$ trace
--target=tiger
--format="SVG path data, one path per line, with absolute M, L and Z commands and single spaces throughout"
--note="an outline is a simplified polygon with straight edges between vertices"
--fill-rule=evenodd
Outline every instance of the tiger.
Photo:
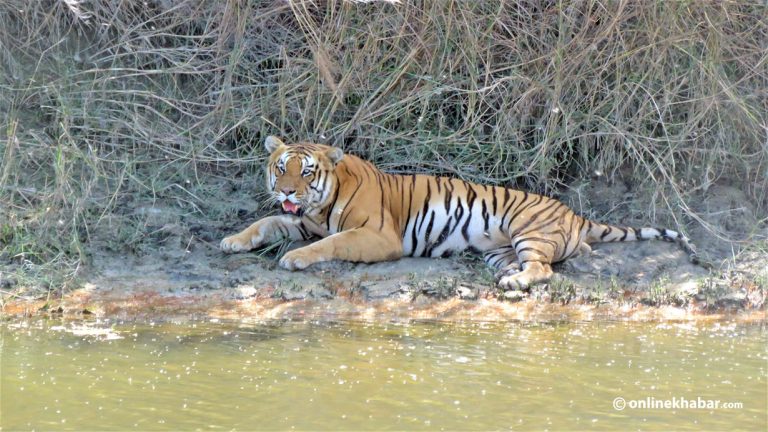
M 286 238 L 292 240 L 320 239 L 308 245 L 287 252 L 279 260 L 279 266 L 291 271 L 305 269 L 314 264 L 332 260 L 371 263 L 398 259 L 404 256 L 425 257 L 443 257 L 469 249 L 484 253 L 484 261 L 496 270 L 497 284 L 503 290 L 526 289 L 532 285 L 548 281 L 553 275 L 552 265 L 573 256 L 591 252 L 590 244 L 655 239 L 678 243 L 695 261 L 696 252 L 686 236 L 670 229 L 619 227 L 595 222 L 580 216 L 558 200 L 537 194 L 505 187 L 482 185 L 455 178 L 415 174 L 405 175 L 384 173 L 370 162 L 331 146 L 307 142 L 286 144 L 276 136 L 268 136 L 263 143 L 269 154 L 266 170 L 267 190 L 283 214 L 261 218 L 241 232 L 223 239 L 219 248 L 228 253 L 248 251 Z

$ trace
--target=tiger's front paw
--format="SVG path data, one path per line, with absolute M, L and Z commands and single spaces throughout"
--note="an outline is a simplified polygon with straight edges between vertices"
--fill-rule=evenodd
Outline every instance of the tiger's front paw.
M 220 249 L 225 252 L 241 252 L 250 250 L 254 248 L 256 242 L 254 242 L 255 239 L 250 236 L 245 236 L 241 233 L 236 235 L 230 236 L 223 239 L 220 243 Z
M 302 250 L 302 248 L 287 252 L 279 261 L 279 265 L 284 268 L 291 271 L 304 269 L 317 261 L 314 254 L 310 252 Z

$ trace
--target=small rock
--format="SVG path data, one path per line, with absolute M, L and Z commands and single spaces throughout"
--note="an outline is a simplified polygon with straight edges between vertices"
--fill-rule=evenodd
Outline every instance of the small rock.
M 511 291 L 507 291 L 502 294 L 502 298 L 511 302 L 518 302 L 526 298 L 528 294 L 524 292 L 519 290 L 509 290 Z
M 281 299 L 288 301 L 298 300 L 302 300 L 306 299 L 309 294 L 307 290 L 284 290 L 281 294 Z
M 238 300 L 242 300 L 254 297 L 257 295 L 258 291 L 255 287 L 249 286 L 243 286 L 235 288 L 235 293 L 234 298 Z
M 460 298 L 466 300 L 476 300 L 478 297 L 478 290 L 462 285 L 456 288 L 456 295 Z

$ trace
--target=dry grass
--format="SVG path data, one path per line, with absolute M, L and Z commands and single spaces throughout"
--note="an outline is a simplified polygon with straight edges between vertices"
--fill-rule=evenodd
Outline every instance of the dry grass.
M 596 171 L 632 176 L 660 209 L 686 221 L 699 219 L 686 205 L 718 181 L 735 180 L 763 212 L 768 206 L 768 13 L 765 2 L 584 0 L 492 2 L 404 1 L 400 4 L 382 3 L 220 0 L 152 0 L 145 2 L 54 0 L 5 0 L 0 6 L 0 156 L 0 264 L 19 277 L 29 277 L 50 287 L 61 287 L 89 257 L 97 232 L 113 232 L 116 244 L 140 244 L 148 235 L 140 221 L 123 218 L 116 228 L 113 216 L 144 202 L 164 200 L 187 212 L 218 221 L 232 216 L 215 204 L 218 193 L 210 181 L 224 176 L 240 183 L 261 171 L 263 137 L 270 134 L 334 144 L 374 161 L 389 171 L 445 173 L 477 181 L 512 185 L 551 193 Z

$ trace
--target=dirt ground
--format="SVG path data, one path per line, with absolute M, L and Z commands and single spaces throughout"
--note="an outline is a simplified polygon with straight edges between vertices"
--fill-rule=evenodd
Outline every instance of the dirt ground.
M 698 223 L 687 232 L 712 268 L 691 264 L 687 255 L 674 244 L 656 241 L 596 245 L 591 255 L 574 258 L 555 266 L 556 275 L 550 283 L 536 286 L 527 291 L 500 292 L 495 286 L 492 273 L 478 257 L 469 254 L 447 259 L 409 258 L 377 264 L 325 263 L 300 272 L 290 272 L 277 267 L 277 252 L 256 252 L 228 255 L 218 251 L 218 241 L 224 236 L 242 229 L 256 219 L 257 205 L 242 198 L 244 193 L 223 183 L 219 198 L 238 216 L 234 222 L 214 222 L 194 213 L 185 213 L 170 203 L 130 203 L 114 214 L 115 225 L 106 224 L 92 234 L 93 260 L 81 274 L 81 286 L 57 298 L 4 298 L 3 314 L 16 317 L 49 314 L 79 319 L 85 317 L 124 320 L 205 319 L 261 320 L 278 319 L 433 319 L 444 320 L 557 319 L 719 319 L 723 317 L 765 320 L 768 289 L 768 257 L 764 223 L 741 191 L 724 185 L 711 189 L 694 211 L 723 234 L 739 239 L 750 235 L 758 241 L 744 244 L 724 241 Z M 593 182 L 560 197 L 578 211 L 594 219 L 640 227 L 648 215 L 634 207 L 627 185 Z M 109 244 L 123 217 L 139 218 L 152 236 L 137 250 L 128 252 L 117 250 Z

